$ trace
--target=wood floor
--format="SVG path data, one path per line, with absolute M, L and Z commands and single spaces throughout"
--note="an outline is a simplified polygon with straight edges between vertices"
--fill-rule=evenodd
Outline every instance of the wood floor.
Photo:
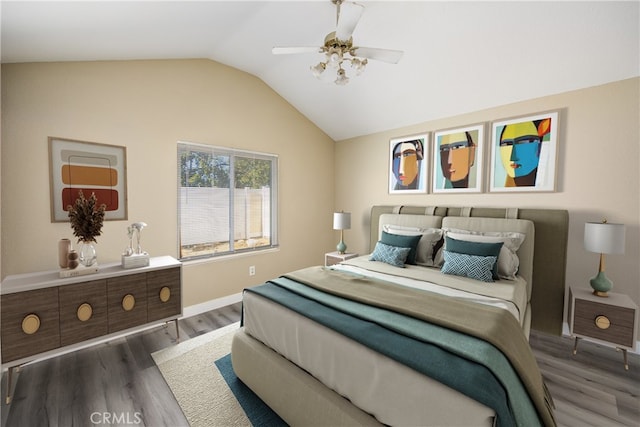
M 175 328 L 170 325 L 166 327 L 159 327 L 75 352 L 25 366 L 15 378 L 14 400 L 8 407 L 2 399 L 2 425 L 7 427 L 119 425 L 187 427 L 187 422 L 150 355 L 155 351 L 176 344 Z M 576 356 L 572 356 L 573 341 L 568 338 L 552 337 L 533 332 L 531 344 L 556 405 L 556 416 L 560 426 L 640 426 L 640 355 L 629 354 L 630 370 L 624 371 L 620 352 L 588 342 L 581 342 Z M 240 317 L 240 303 L 179 321 L 181 341 L 194 337 L 237 321 Z M 6 372 L 2 378 L 2 391 L 6 390 Z
M 533 332 L 530 338 L 531 345 L 548 388 L 554 398 L 556 419 L 560 426 L 575 427 L 594 426 L 598 427 L 617 426 L 640 426 L 640 355 L 629 353 L 629 371 L 624 369 L 622 353 L 612 348 L 581 340 L 578 346 L 577 355 L 572 355 L 574 339 L 546 335 Z

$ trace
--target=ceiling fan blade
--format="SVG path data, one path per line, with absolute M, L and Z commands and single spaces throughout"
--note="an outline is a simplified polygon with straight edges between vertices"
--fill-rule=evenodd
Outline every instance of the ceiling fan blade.
M 403 51 L 397 50 L 375 48 L 361 47 L 355 47 L 354 50 L 357 56 L 366 58 L 395 64 L 399 62 L 403 55 Z
M 271 49 L 273 54 L 290 54 L 311 53 L 319 53 L 322 48 L 318 47 L 275 47 Z
M 364 10 L 364 6 L 356 3 L 348 2 L 344 2 L 339 4 L 336 34 L 336 38 L 341 41 L 348 41 L 351 37 Z

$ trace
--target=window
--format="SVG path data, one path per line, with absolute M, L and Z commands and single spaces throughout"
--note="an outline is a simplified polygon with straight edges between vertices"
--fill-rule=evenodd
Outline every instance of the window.
M 273 248 L 277 245 L 277 155 L 257 153 L 190 143 L 178 142 L 178 225 L 180 252 L 180 259 L 184 260 L 217 256 Z

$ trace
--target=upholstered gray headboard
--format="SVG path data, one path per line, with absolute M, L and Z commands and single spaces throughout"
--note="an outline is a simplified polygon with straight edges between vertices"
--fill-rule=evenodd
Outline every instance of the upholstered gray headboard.
M 378 224 L 380 214 L 391 213 L 421 215 L 487 217 L 492 218 L 514 218 L 525 219 L 533 221 L 535 226 L 535 236 L 533 270 L 533 286 L 531 299 L 532 313 L 532 329 L 561 336 L 563 319 L 567 252 L 568 228 L 569 215 L 567 210 L 549 209 L 472 207 L 406 206 L 378 205 L 372 207 L 370 221 L 370 250 L 372 251 L 378 239 Z

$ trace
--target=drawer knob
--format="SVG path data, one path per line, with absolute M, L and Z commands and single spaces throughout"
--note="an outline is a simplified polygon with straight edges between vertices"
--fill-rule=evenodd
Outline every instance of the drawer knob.
M 22 329 L 24 333 L 30 335 L 35 333 L 39 330 L 40 324 L 40 319 L 37 315 L 32 313 L 24 317 L 22 324 Z
M 171 291 L 169 287 L 166 286 L 161 288 L 159 293 L 159 297 L 162 303 L 165 303 L 170 300 L 171 295 Z
M 92 306 L 88 303 L 83 303 L 78 307 L 77 312 L 77 318 L 82 322 L 84 322 L 88 320 L 92 317 Z
M 122 302 L 122 306 L 125 311 L 131 311 L 135 306 L 135 298 L 132 294 L 128 294 L 123 297 Z
M 595 319 L 595 325 L 600 329 L 601 329 L 605 330 L 609 328 L 611 324 L 610 320 L 605 316 L 603 315 L 598 315 Z

